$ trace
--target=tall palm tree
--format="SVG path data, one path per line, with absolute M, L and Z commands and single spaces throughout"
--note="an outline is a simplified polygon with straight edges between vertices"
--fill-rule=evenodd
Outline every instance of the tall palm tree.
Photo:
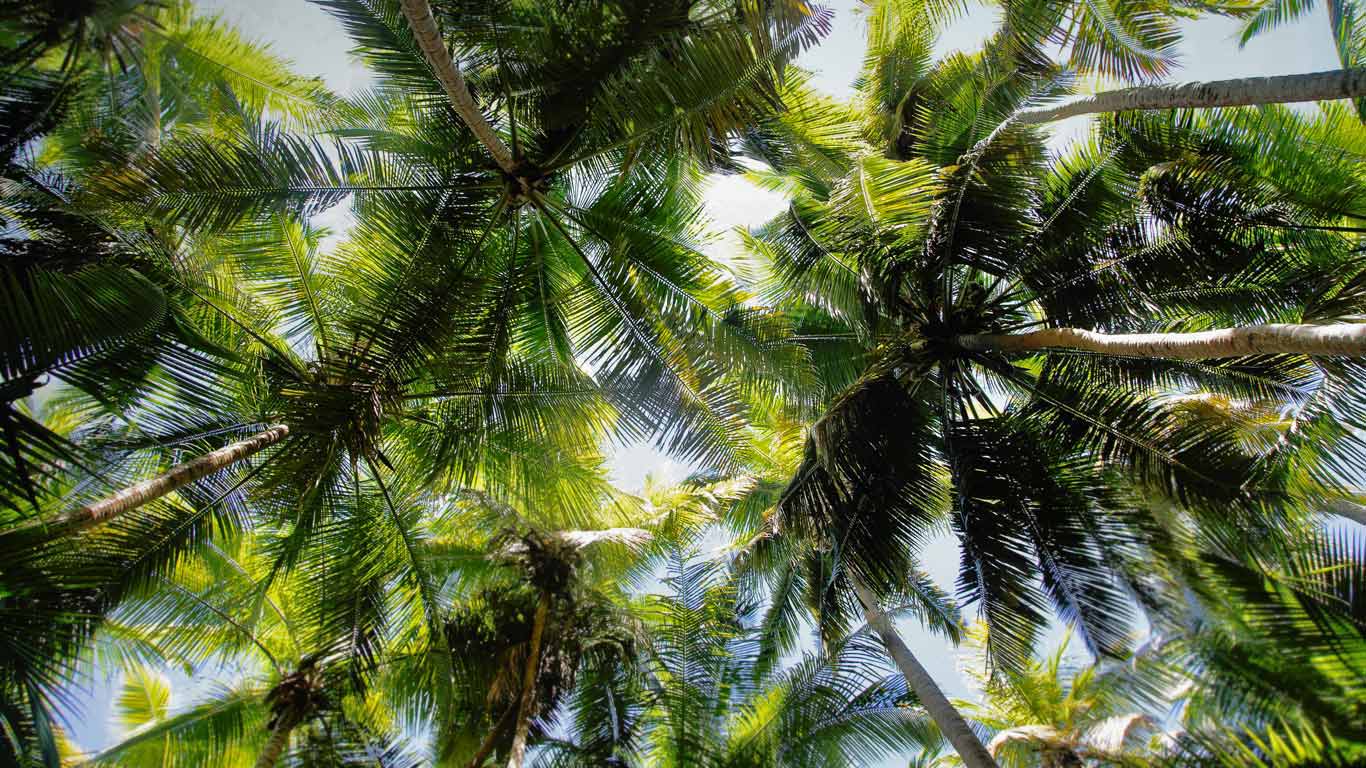
M 435 520 L 430 534 L 414 543 L 416 558 L 428 567 L 444 596 L 439 639 L 392 644 L 388 650 L 387 682 L 416 701 L 436 699 L 438 712 L 421 711 L 433 730 L 432 751 L 441 761 L 479 767 L 491 761 L 521 766 L 527 750 L 546 737 L 560 703 L 584 667 L 633 657 L 643 629 L 627 610 L 627 587 L 649 571 L 657 554 L 691 531 L 665 509 L 647 517 L 639 499 L 611 490 L 594 499 L 546 494 L 521 507 L 503 503 L 483 492 L 466 491 Z
M 761 625 L 759 668 L 765 671 L 796 650 L 804 624 L 814 624 L 823 648 L 835 648 L 846 640 L 862 618 L 904 673 L 918 704 L 926 709 L 941 730 L 964 742 L 964 735 L 976 742 L 970 727 L 904 643 L 892 622 L 895 617 L 910 614 L 928 629 L 956 644 L 960 639 L 962 623 L 957 606 L 920 567 L 915 555 L 907 550 L 895 553 L 901 560 L 882 563 L 894 584 L 883 590 L 893 608 L 883 612 L 878 598 L 853 574 L 840 564 L 836 541 L 806 536 L 782 526 L 778 507 L 784 497 L 785 481 L 801 466 L 804 438 L 801 422 L 792 420 L 793 403 L 753 403 L 755 446 L 748 454 L 753 457 L 740 476 L 718 480 L 712 477 L 706 487 L 722 501 L 725 512 L 721 520 L 736 541 L 733 566 L 745 586 L 768 599 Z M 947 520 L 947 499 L 941 499 L 941 525 Z
M 638 643 L 639 627 L 626 616 L 621 595 L 601 573 L 585 572 L 582 545 L 561 534 L 532 532 L 517 540 L 516 557 L 524 583 L 482 588 L 454 613 L 446 626 L 448 642 L 457 661 L 459 685 L 470 711 L 483 716 L 469 719 L 462 731 L 484 723 L 487 731 L 470 740 L 469 754 L 460 756 L 460 763 L 479 767 L 495 754 L 505 755 L 507 766 L 523 765 L 534 726 L 537 738 L 544 738 L 545 728 L 582 666 L 602 657 L 632 656 Z
M 1072 116 L 1141 109 L 1169 109 L 1187 107 L 1218 107 L 1354 99 L 1360 100 L 1366 90 L 1366 72 L 1361 69 L 1362 40 L 1355 12 L 1348 3 L 1328 4 L 1343 69 L 1323 72 L 1190 83 L 1162 82 L 1173 70 L 1181 37 L 1180 20 L 1205 12 L 1244 19 L 1243 45 L 1255 35 L 1298 17 L 1313 7 L 1310 2 L 1289 6 L 1276 0 L 1258 3 L 1187 3 L 1149 2 L 1129 4 L 1091 3 L 1003 3 L 1000 34 L 994 42 L 997 53 L 1016 61 L 1025 71 L 1054 62 L 1048 81 L 1019 103 L 1012 124 L 1041 124 Z M 966 5 L 918 2 L 880 5 L 874 26 L 887 31 L 887 20 L 899 27 L 899 33 L 916 39 L 913 49 L 966 13 Z M 1039 104 L 1068 94 L 1089 75 L 1141 84 L 1115 90 L 1109 90 L 1051 105 Z
M 896 588 L 895 564 L 926 539 L 947 490 L 962 551 L 961 596 L 980 603 L 990 630 L 989 658 L 1004 669 L 1020 668 L 1052 604 L 1094 652 L 1123 653 L 1133 594 L 1143 599 L 1142 559 L 1170 548 L 1137 494 L 1174 498 L 1229 540 L 1248 539 L 1247 532 L 1274 530 L 1285 514 L 1274 505 L 1288 495 L 1330 497 L 1358 463 L 1354 437 L 1337 422 L 1357 407 L 1352 372 L 1363 354 L 1356 298 L 1357 128 L 1340 108 L 1309 118 L 1278 110 L 1122 115 L 1105 119 L 1092 138 L 1051 163 L 1039 134 L 1010 120 L 1023 102 L 1052 92 L 1061 70 L 1045 58 L 1024 59 L 1019 26 L 1003 28 L 985 52 L 929 62 L 927 36 L 888 6 L 870 18 L 870 55 L 855 106 L 789 93 L 790 112 L 750 134 L 750 150 L 773 169 L 752 176 L 793 199 L 787 212 L 750 238 L 751 249 L 773 278 L 765 296 L 797 317 L 798 333 L 840 393 L 810 430 L 806 455 L 779 505 L 781 529 L 827 543 L 871 596 Z M 988 764 L 982 744 L 958 728 L 975 763 Z M 1281 406 L 1293 406 L 1289 420 L 1271 416 Z
M 59 480 L 61 465 L 89 470 L 98 458 L 47 429 L 25 412 L 24 400 L 53 381 L 86 393 L 115 413 L 143 398 L 180 399 L 203 407 L 206 386 L 233 354 L 215 344 L 184 308 L 191 296 L 160 238 L 146 220 L 119 221 L 94 215 L 79 201 L 91 176 L 140 160 L 141 153 L 173 133 L 203 133 L 222 121 L 270 110 L 305 122 L 310 113 L 325 110 L 331 98 L 317 81 L 289 75 L 287 63 L 212 19 L 192 16 L 188 2 L 168 3 L 94 3 L 62 21 L 74 30 L 33 32 L 30 41 L 45 39 L 62 50 L 61 98 L 46 107 L 44 120 L 25 120 L 17 111 L 5 119 L 3 288 L 6 304 L 14 309 L 4 320 L 3 389 L 6 451 L 0 474 L 5 501 L 39 505 L 44 483 Z M 56 52 L 39 56 L 35 77 L 50 72 Z M 9 23 L 42 26 L 43 13 Z M 15 96 L 5 103 L 16 110 L 24 100 Z M 27 73 L 21 72 L 6 83 L 21 83 Z
M 728 164 L 725 138 L 776 106 L 776 82 L 784 64 L 828 27 L 829 12 L 786 1 L 759 9 L 719 7 L 712 13 L 690 16 L 685 9 L 617 8 L 612 2 L 563 13 L 514 5 L 459 10 L 441 18 L 486 66 L 471 83 L 504 111 L 516 173 L 488 165 L 484 147 L 468 140 L 461 113 L 499 154 L 488 125 L 467 107 L 451 112 L 441 78 L 452 82 L 450 61 L 434 70 L 417 43 L 431 40 L 426 27 L 416 37 L 393 8 L 350 2 L 328 3 L 381 77 L 381 87 L 343 109 L 337 129 L 339 166 L 318 145 L 260 127 L 212 142 L 192 139 L 167 145 L 138 169 L 108 174 L 102 199 L 197 231 L 230 229 L 277 214 L 280 204 L 308 215 L 351 195 L 360 218 L 344 257 L 367 266 L 357 287 L 371 303 L 353 315 L 330 351 L 333 378 L 406 374 L 428 356 L 465 344 L 461 363 L 500 381 L 510 349 L 574 378 L 580 356 L 611 386 L 602 390 L 630 419 L 630 429 L 658 431 L 671 447 L 690 457 L 723 461 L 736 428 L 734 387 L 718 373 L 760 369 L 770 335 L 762 313 L 746 312 L 697 248 L 696 172 L 681 157 Z M 375 389 L 376 403 L 402 400 L 390 385 L 364 380 L 354 388 Z M 487 293 L 481 302 L 468 301 L 476 285 Z M 393 352 L 403 359 L 363 359 Z
M 597 483 L 582 457 L 595 449 L 611 411 L 568 355 L 562 313 L 577 297 L 558 295 L 576 279 L 574 271 L 533 276 L 527 267 L 574 251 L 549 231 L 520 221 L 509 231 L 477 224 L 500 244 L 493 270 L 461 271 L 481 247 L 481 238 L 463 239 L 459 210 L 475 215 L 503 207 L 476 185 L 464 200 L 451 190 L 393 189 L 357 204 L 370 214 L 341 255 L 328 262 L 319 255 L 320 233 L 285 208 L 246 218 L 230 198 L 215 219 L 164 217 L 113 193 L 126 175 L 169 168 L 198 151 L 240 154 L 238 171 L 268 172 L 275 151 L 295 170 L 315 161 L 325 183 L 333 162 L 318 147 L 244 109 L 204 131 L 170 132 L 146 157 L 140 172 L 107 164 L 91 168 L 77 195 L 81 206 L 98 205 L 98 230 L 138 231 L 138 265 L 159 267 L 173 293 L 168 311 L 115 307 L 131 318 L 172 316 L 171 352 L 207 347 L 213 353 L 205 366 L 146 361 L 162 390 L 128 392 L 106 412 L 82 400 L 87 420 L 70 435 L 94 456 L 89 462 L 34 461 L 51 475 L 35 521 L 16 515 L 5 528 L 7 641 L 13 641 L 15 680 L 40 691 L 58 686 L 107 611 L 145 579 L 163 577 L 183 553 L 202 548 L 209 538 L 246 527 L 269 530 L 272 579 L 305 564 L 338 602 L 319 601 L 320 621 L 345 616 L 355 636 L 374 640 L 376 615 L 353 610 L 368 601 L 378 569 L 417 592 L 411 637 L 440 645 L 442 608 L 433 574 L 419 557 L 434 489 L 475 487 L 518 502 L 547 487 L 569 507 L 587 508 Z M 103 347 L 60 334 L 73 320 L 81 331 L 109 333 L 108 315 L 91 311 L 50 324 L 39 318 L 6 338 L 50 340 L 59 363 Z M 692 224 L 671 206 L 690 202 L 689 192 L 665 198 L 652 193 L 670 178 L 586 194 L 606 198 L 602 211 L 637 193 L 669 233 Z M 401 136 L 391 131 L 375 140 L 382 150 L 344 154 L 343 165 L 358 176 L 384 177 L 387 160 L 403 156 Z M 28 669 L 37 600 L 53 606 L 43 617 L 64 629 L 60 639 L 36 655 L 52 665 Z M 188 455 L 189 463 L 111 502 L 100 502 L 107 490 L 137 480 Z M 140 347 L 119 336 L 118 351 L 141 361 L 147 342 Z M 104 407 L 97 374 L 76 380 Z M 221 173 L 198 190 L 221 203 Z M 50 313 L 62 303 L 45 296 L 27 303 Z M 509 312 L 530 302 L 543 324 Z M 416 166 L 429 171 L 449 159 L 440 151 Z M 367 554 L 339 571 L 340 550 Z M 670 287 L 711 285 L 676 273 Z M 368 171 L 346 164 L 365 157 L 376 161 Z M 483 278 L 496 273 L 509 278 L 496 286 Z M 105 291 L 100 297 L 134 295 L 128 290 Z M 126 387 L 127 374 L 106 379 Z

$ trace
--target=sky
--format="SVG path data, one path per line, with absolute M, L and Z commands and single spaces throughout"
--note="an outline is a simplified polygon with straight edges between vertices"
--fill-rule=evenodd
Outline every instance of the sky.
M 1312 72 L 1338 68 L 1324 9 L 1319 7 L 1301 21 L 1256 39 L 1240 50 L 1236 38 L 1238 22 L 1214 17 L 1185 24 L 1180 69 L 1172 80 L 1206 80 Z M 337 20 L 306 0 L 200 0 L 197 4 L 205 13 L 217 13 L 252 40 L 268 43 L 276 53 L 293 60 L 296 72 L 322 77 L 333 91 L 344 94 L 360 91 L 372 82 L 370 75 L 347 54 L 350 43 Z M 858 0 L 826 0 L 835 13 L 831 35 L 797 62 L 814 73 L 813 85 L 835 97 L 848 97 L 862 61 L 864 29 Z M 709 182 L 705 202 L 715 230 L 724 233 L 736 227 L 755 227 L 778 213 L 786 203 L 779 195 L 759 189 L 740 176 L 715 177 Z M 639 490 L 648 474 L 662 481 L 678 481 L 693 469 L 646 444 L 615 446 L 610 465 L 613 482 L 628 490 Z M 958 656 L 944 640 L 930 635 L 909 619 L 899 627 L 908 645 L 950 697 L 972 695 L 957 666 Z M 996 10 L 972 1 L 963 16 L 944 30 L 934 52 L 941 56 L 953 50 L 975 51 L 994 28 Z M 116 681 L 97 681 L 91 706 L 71 731 L 78 744 L 87 749 L 99 749 L 120 736 L 107 715 Z M 923 552 L 923 566 L 942 587 L 952 593 L 957 571 L 958 548 L 950 535 L 936 537 Z M 1051 147 L 1056 151 L 1087 130 L 1087 118 L 1075 118 L 1055 124 Z M 189 680 L 177 675 L 173 706 L 188 703 Z M 1046 650 L 1062 636 L 1062 627 L 1054 626 L 1040 651 Z M 328 225 L 344 225 L 344 206 L 337 207 Z M 722 252 L 734 243 L 734 235 L 725 235 L 713 247 Z

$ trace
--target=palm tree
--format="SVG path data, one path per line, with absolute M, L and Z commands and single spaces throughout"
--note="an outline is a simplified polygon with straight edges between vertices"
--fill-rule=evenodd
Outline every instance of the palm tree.
M 1143 740 L 1160 727 L 1160 711 L 1153 706 L 1168 703 L 1154 700 L 1141 658 L 1101 662 L 1080 666 L 1067 659 L 1069 637 L 1065 637 L 1045 658 L 1031 660 L 1023 671 L 1010 672 L 998 678 L 977 675 L 976 682 L 984 697 L 980 703 L 963 705 L 964 712 L 994 733 L 988 747 L 1004 765 L 1056 767 L 1089 765 L 1152 765 L 1162 754 Z M 985 647 L 985 629 L 979 625 L 967 633 L 976 648 Z
M 467 104 L 453 114 L 416 41 L 431 42 L 428 26 L 416 37 L 386 9 L 353 2 L 328 3 L 383 80 L 379 89 L 340 110 L 338 167 L 318 145 L 260 126 L 210 142 L 192 137 L 166 145 L 137 168 L 107 174 L 99 194 L 114 209 L 143 218 L 150 214 L 191 230 L 220 232 L 278 215 L 280 205 L 309 215 L 350 195 L 361 218 L 343 255 L 349 264 L 363 264 L 356 287 L 365 299 L 344 322 L 321 364 L 334 391 L 343 383 L 379 404 L 401 402 L 405 394 L 374 378 L 408 374 L 462 345 L 459 364 L 502 386 L 510 350 L 547 365 L 557 376 L 577 377 L 576 356 L 590 364 L 634 432 L 658 430 L 669 446 L 689 457 L 721 461 L 738 426 L 733 403 L 736 384 L 719 373 L 755 370 L 771 336 L 762 313 L 746 312 L 697 248 L 696 174 L 675 150 L 715 163 L 729 162 L 724 139 L 775 106 L 777 75 L 786 61 L 824 32 L 830 14 L 798 3 L 775 3 L 760 15 L 729 7 L 694 19 L 678 9 L 659 14 L 628 8 L 547 15 L 533 24 L 512 24 L 524 11 L 517 5 L 452 14 L 475 59 L 491 62 L 473 83 L 506 111 L 515 174 L 488 168 L 481 147 L 462 136 L 461 113 L 501 157 L 501 141 Z M 435 69 L 448 83 L 465 82 L 447 61 Z M 374 428 L 387 420 L 382 407 L 364 420 Z M 596 175 L 602 182 L 580 184 L 574 174 Z M 585 79 L 578 68 L 587 59 L 594 77 Z M 469 301 L 476 285 L 487 293 L 481 301 Z M 621 20 L 618 28 L 601 26 L 607 16 Z M 445 397 L 429 388 L 414 397 Z M 637 115 L 660 115 L 641 124 Z
M 561 533 L 542 534 L 532 531 L 518 539 L 514 557 L 522 579 L 512 585 L 488 586 L 474 593 L 451 617 L 446 626 L 447 640 L 457 664 L 457 675 L 467 711 L 483 715 L 469 719 L 469 725 L 486 724 L 487 734 L 479 734 L 478 747 L 460 758 L 463 765 L 480 766 L 495 753 L 506 754 L 508 766 L 522 766 L 536 720 L 536 736 L 543 739 L 546 726 L 583 665 L 604 656 L 633 656 L 640 630 L 624 613 L 621 595 L 599 569 L 587 568 L 581 544 Z
M 42 120 L 27 120 L 16 105 L 26 103 L 20 94 L 5 102 L 16 110 L 4 120 L 5 170 L 4 299 L 13 310 L 4 320 L 3 392 L 7 449 L 0 473 L 6 503 L 23 500 L 39 508 L 45 482 L 60 481 L 61 465 L 89 470 L 99 459 L 27 415 L 24 400 L 54 380 L 86 393 L 115 413 L 144 398 L 195 400 L 232 354 L 212 342 L 184 309 L 191 296 L 166 253 L 166 245 L 145 220 L 118 222 L 94 215 L 78 202 L 90 177 L 138 160 L 148 145 L 174 133 L 203 133 L 219 122 L 270 110 L 306 124 L 309 114 L 326 109 L 331 99 L 318 82 L 288 75 L 287 63 L 212 19 L 193 17 L 187 2 L 159 4 L 95 3 L 67 19 L 38 12 L 10 23 L 44 28 L 15 34 L 15 40 L 43 41 L 64 51 L 60 73 L 48 71 L 57 52 L 37 53 L 36 77 L 58 77 L 61 97 L 44 107 Z M 87 521 L 121 511 L 105 507 L 77 517 Z M 22 71 L 5 81 L 20 89 L 29 72 Z
M 413 636 L 380 643 L 373 651 L 384 669 L 381 684 L 402 711 L 426 724 L 432 734 L 431 752 L 442 762 L 481 767 L 491 759 L 521 766 L 527 747 L 544 738 L 559 704 L 584 666 L 632 656 L 640 641 L 640 624 L 626 612 L 626 587 L 648 571 L 654 555 L 691 531 L 665 509 L 648 518 L 638 499 L 603 487 L 599 496 L 583 497 L 553 487 L 546 493 L 526 500 L 524 508 L 505 503 L 482 491 L 463 491 L 426 513 L 422 533 L 411 541 L 414 560 L 421 564 L 441 615 L 434 635 L 418 616 L 411 616 Z M 413 599 L 398 592 L 393 600 Z
M 1124 5 L 1090 3 L 1016 4 L 1003 8 L 1001 28 L 993 47 L 1001 58 L 1014 61 L 1033 76 L 1045 75 L 1034 92 L 1019 102 L 1011 124 L 1040 124 L 1079 115 L 1145 109 L 1204 108 L 1357 99 L 1366 94 L 1366 71 L 1362 71 L 1362 41 L 1353 10 L 1341 3 L 1328 4 L 1343 70 L 1208 82 L 1173 83 L 1156 81 L 1171 72 L 1181 34 L 1177 21 L 1203 12 L 1244 18 L 1243 44 L 1257 34 L 1291 20 L 1312 9 L 1312 2 L 1290 6 L 1273 0 L 1259 4 L 1193 3 L 1178 5 L 1161 1 Z M 880 4 L 870 49 L 876 57 L 879 42 L 902 52 L 927 51 L 934 34 L 962 15 L 968 6 L 918 2 L 891 7 Z M 1091 75 L 1143 84 L 1046 105 L 1038 104 L 1067 94 L 1075 83 Z M 877 35 L 890 31 L 899 41 Z
M 529 745 L 545 742 L 578 679 L 638 665 L 650 634 L 631 604 L 630 593 L 644 580 L 653 578 L 662 562 L 716 521 L 722 498 L 687 485 L 669 486 L 647 483 L 646 496 L 639 498 L 618 493 L 605 495 L 591 515 L 559 519 L 591 526 L 574 530 L 552 530 L 533 522 L 539 516 L 498 503 L 482 494 L 471 495 L 467 531 L 496 532 L 487 544 L 474 543 L 488 533 L 465 533 L 463 544 L 442 543 L 436 552 L 461 552 L 494 565 L 485 577 L 466 576 L 466 591 L 446 623 L 446 635 L 456 667 L 458 710 L 465 713 L 452 732 L 441 735 L 441 754 L 458 758 L 463 765 L 479 766 L 492 757 L 507 755 L 507 765 L 521 765 Z
M 564 713 L 570 726 L 566 738 L 549 740 L 535 753 L 537 764 L 552 766 L 603 765 L 748 765 L 753 766 L 868 765 L 895 751 L 918 748 L 934 739 L 934 729 L 912 708 L 901 704 L 906 694 L 895 678 L 880 677 L 866 646 L 854 641 L 823 656 L 807 656 L 789 669 L 764 668 L 759 659 L 754 606 L 741 596 L 718 562 L 689 562 L 678 554 L 664 579 L 664 594 L 650 595 L 640 610 L 651 630 L 649 647 L 643 650 L 639 664 L 599 664 L 583 670 Z
M 882 563 L 895 585 L 884 591 L 895 609 L 884 612 L 876 595 L 850 570 L 841 566 L 835 541 L 805 536 L 781 526 L 779 505 L 784 497 L 784 478 L 790 478 L 802 462 L 803 428 L 785 412 L 793 406 L 783 402 L 776 411 L 768 403 L 753 403 L 754 441 L 750 463 L 739 477 L 722 479 L 712 478 L 706 487 L 724 503 L 726 513 L 721 520 L 736 541 L 734 568 L 746 587 L 767 597 L 760 634 L 759 670 L 768 670 L 796 649 L 803 623 L 814 623 L 823 648 L 836 648 L 847 639 L 861 616 L 905 675 L 914 695 L 939 727 L 963 750 L 987 754 L 968 724 L 901 639 L 892 622 L 895 615 L 910 613 L 925 627 L 956 644 L 960 640 L 962 623 L 958 609 L 906 550 L 895 553 L 901 560 Z M 937 524 L 942 525 L 948 512 L 946 498 L 940 505 L 942 513 Z
M 296 743 L 300 750 L 344 751 L 359 746 L 379 753 L 404 747 L 398 724 L 383 714 L 394 702 L 382 698 L 387 689 L 366 685 L 376 680 L 379 668 L 366 656 L 367 646 L 353 635 L 329 636 L 339 625 L 318 622 L 317 600 L 307 579 L 270 579 L 270 561 L 256 553 L 256 542 L 241 538 L 224 548 L 210 547 L 140 596 L 125 601 L 111 614 L 95 643 L 107 657 L 128 666 L 121 702 L 128 734 L 92 758 L 94 764 L 141 765 L 239 765 L 249 761 L 259 768 L 274 766 Z M 200 692 L 198 701 L 170 710 L 166 682 L 149 662 L 200 670 L 197 676 L 218 677 L 221 682 Z
M 214 121 L 211 131 L 166 135 L 138 170 L 101 166 L 81 185 L 81 205 L 99 204 L 99 225 L 146 230 L 133 254 L 166 272 L 170 310 L 175 321 L 172 351 L 207 346 L 212 353 L 206 374 L 181 360 L 155 360 L 158 390 L 129 392 L 109 414 L 82 402 L 88 420 L 71 435 L 99 461 L 36 461 L 50 476 L 37 520 L 15 519 L 5 530 L 7 611 L 15 613 L 13 647 L 27 649 L 33 622 L 17 620 L 37 600 L 49 601 L 71 640 L 42 650 L 55 667 L 16 672 L 41 688 L 57 685 L 106 612 L 143 579 L 162 577 L 184 552 L 199 549 L 208 538 L 249 526 L 272 531 L 273 575 L 306 563 L 342 602 L 323 606 L 362 622 L 375 617 L 344 612 L 367 595 L 375 575 L 343 568 L 350 581 L 336 582 L 338 547 L 377 556 L 416 591 L 422 615 L 412 632 L 440 646 L 442 609 L 433 576 L 418 556 L 434 489 L 474 487 L 520 503 L 550 487 L 566 507 L 592 497 L 597 482 L 582 457 L 595 448 L 612 413 L 570 354 L 566 316 L 584 305 L 572 286 L 584 275 L 580 252 L 541 223 L 514 215 L 507 231 L 482 221 L 471 225 L 487 235 L 465 239 L 460 210 L 475 217 L 506 207 L 483 188 L 416 186 L 382 190 L 357 204 L 367 213 L 351 241 L 332 262 L 319 256 L 320 233 L 286 209 L 242 218 L 242 204 L 222 203 L 221 172 L 197 189 L 220 204 L 216 214 L 163 222 L 154 209 L 128 207 L 116 194 L 125 176 L 171 169 L 182 159 L 238 151 L 237 172 L 269 173 L 282 152 L 292 170 L 313 167 L 327 184 L 333 163 L 319 148 L 245 111 L 237 120 Z M 655 194 L 691 177 L 679 167 L 662 179 L 634 178 L 578 198 L 594 214 L 620 213 L 620 222 L 654 219 L 659 230 L 684 243 L 693 191 Z M 109 313 L 85 312 L 51 323 L 35 310 L 35 320 L 6 338 L 50 340 L 59 364 L 98 345 L 59 333 L 74 320 L 81 331 L 107 332 Z M 399 131 L 368 132 L 378 149 L 343 154 L 343 165 L 363 182 L 408 161 Z M 654 286 L 664 292 L 694 289 L 724 307 L 727 293 L 708 275 L 674 272 Z M 575 342 L 592 347 L 639 329 L 584 320 L 575 324 Z M 188 464 L 103 504 L 101 489 L 129 482 L 188 455 Z M 406 164 L 451 179 L 444 150 Z M 651 399 L 636 410 L 638 426 L 667 415 L 666 402 Z M 364 117 L 364 107 L 418 109 L 417 103 L 393 98 L 352 105 Z M 25 304 L 51 313 L 63 303 L 44 296 Z M 323 203 L 350 188 L 335 184 L 315 194 Z M 144 351 L 120 337 L 117 351 L 135 357 Z M 660 259 L 687 246 L 671 242 L 652 255 Z M 76 380 L 98 396 L 96 373 Z M 630 232 L 609 242 L 618 250 L 631 241 Z M 617 400 L 630 402 L 629 387 L 617 387 Z M 125 316 L 139 317 L 142 307 L 118 308 Z M 376 162 L 365 169 L 346 164 L 367 158 Z M 20 371 L 31 382 L 46 368 Z M 245 445 L 221 446 L 246 432 Z M 464 269 L 477 255 L 483 272 Z M 726 391 L 709 392 L 724 406 Z M 718 329 L 735 319 L 715 316 Z
M 1010 121 L 1022 102 L 1048 91 L 1059 69 L 1044 59 L 1022 66 L 1018 28 L 1003 30 L 985 52 L 928 63 L 924 32 L 886 9 L 870 18 L 871 57 L 853 108 L 789 91 L 790 112 L 752 132 L 748 146 L 773 169 L 752 177 L 791 196 L 790 210 L 751 238 L 751 250 L 772 278 L 762 295 L 788 310 L 836 396 L 810 430 L 805 458 L 780 502 L 779 529 L 825 543 L 870 596 L 896 589 L 896 569 L 931 530 L 946 490 L 952 497 L 951 523 L 963 549 L 960 596 L 979 603 L 990 627 L 988 657 L 1002 669 L 1020 669 L 1052 603 L 1094 653 L 1123 654 L 1133 594 L 1144 600 L 1143 559 L 1171 549 L 1142 496 L 1173 498 L 1231 541 L 1277 528 L 1288 514 L 1272 505 L 1288 495 L 1331 497 L 1356 466 L 1355 441 L 1336 421 L 1356 407 L 1351 373 L 1362 354 L 1355 300 L 1358 129 L 1338 107 L 1311 118 L 1277 110 L 1121 115 L 1103 121 L 1092 138 L 1051 163 L 1036 132 Z M 960 727 L 964 743 L 983 765 L 985 750 Z M 1269 417 L 1289 404 L 1290 419 Z

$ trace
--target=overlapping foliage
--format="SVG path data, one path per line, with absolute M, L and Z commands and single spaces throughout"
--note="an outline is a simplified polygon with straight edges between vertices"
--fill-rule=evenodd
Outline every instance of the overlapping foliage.
M 74 752 L 61 732 L 89 680 L 122 669 L 121 742 L 89 758 L 100 765 L 468 764 L 527 759 L 551 765 L 855 765 L 940 747 L 934 718 L 861 628 L 858 583 L 953 642 L 962 636 L 960 608 L 981 613 L 987 709 L 967 714 L 1030 762 L 1081 754 L 1077 733 L 1119 701 L 1104 690 L 1048 723 L 1028 723 L 1009 697 L 1036 697 L 1040 717 L 1091 691 L 1079 674 L 1065 694 L 1032 654 L 1054 616 L 1072 625 L 1090 654 L 1127 657 L 1141 615 L 1162 639 L 1153 673 L 1131 683 L 1136 707 L 1169 702 L 1175 680 L 1201 681 L 1182 697 L 1184 733 L 1142 757 L 1192 764 L 1349 764 L 1363 750 L 1363 553 L 1356 532 L 1323 533 L 1319 511 L 1347 497 L 1365 466 L 1360 359 L 1279 354 L 1189 362 L 1053 350 L 1022 356 L 963 340 L 1066 325 L 1111 332 L 1191 331 L 1259 323 L 1355 323 L 1365 311 L 1361 251 L 1363 125 L 1342 105 L 1110 115 L 1059 156 L 1011 116 L 1095 76 L 1150 83 L 1171 73 L 1182 19 L 1205 12 L 1242 16 L 1251 35 L 1301 14 L 1305 4 L 1009 2 L 985 51 L 932 58 L 934 35 L 964 10 L 958 3 L 868 2 L 869 49 L 853 103 L 817 95 L 791 62 L 829 31 L 830 10 L 794 0 L 435 3 L 435 19 L 480 108 L 511 150 L 513 170 L 499 167 L 452 107 L 395 1 L 323 0 L 376 80 L 368 91 L 336 95 L 268 50 L 180 2 L 0 3 L 0 398 L 0 760 L 53 767 Z M 712 260 L 701 187 L 709 172 L 742 173 L 790 200 L 778 219 L 741 236 L 746 261 L 731 268 Z M 117 515 L 70 520 L 112 493 L 271 427 L 288 436 Z M 602 446 L 645 439 L 701 470 L 685 485 L 632 497 L 607 482 Z M 962 552 L 956 603 L 922 570 L 924 545 L 947 528 Z M 1358 61 L 1356 8 L 1329 3 L 1343 62 Z M 682 554 L 727 535 L 737 541 L 729 568 Z M 212 673 L 231 683 L 178 694 L 190 678 Z M 821 648 L 796 659 L 806 627 L 815 626 Z

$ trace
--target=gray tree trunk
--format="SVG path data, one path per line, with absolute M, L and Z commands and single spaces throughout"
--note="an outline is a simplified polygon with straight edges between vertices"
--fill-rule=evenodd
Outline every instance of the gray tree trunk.
M 1020 352 L 1048 349 L 1072 349 L 1116 356 L 1189 360 L 1205 360 L 1265 354 L 1299 354 L 1313 356 L 1366 357 L 1366 323 L 1318 325 L 1268 324 L 1189 333 L 1107 334 L 1072 328 L 1054 328 L 1019 334 L 977 334 L 956 336 L 954 340 L 961 349 L 979 351 Z
M 428 0 L 400 0 L 401 10 L 427 62 L 434 72 L 455 111 L 492 155 L 495 161 L 505 173 L 516 176 L 516 167 L 512 154 L 487 120 L 473 98 L 460 72 L 445 46 Z
M 548 612 L 550 597 L 548 593 L 542 591 L 533 621 L 532 633 L 529 643 L 528 656 L 523 676 L 521 699 L 507 768 L 522 768 L 528 739 L 530 717 L 535 698 L 535 690 L 540 659 L 541 643 Z
M 1329 501 L 1325 506 L 1324 511 L 1343 517 L 1366 527 L 1366 506 L 1351 498 L 1341 497 Z
M 1151 110 L 1189 107 L 1204 108 L 1318 101 L 1366 97 L 1366 69 L 1343 69 L 1316 73 L 1144 86 L 1102 92 L 1051 106 L 1024 110 L 1015 114 L 1012 123 L 1041 124 L 1079 115 L 1137 110 Z
M 254 768 L 273 768 L 288 745 L 291 733 L 296 724 L 292 719 L 284 718 L 277 722 L 276 727 L 272 730 L 270 738 L 265 746 L 259 754 Z
M 43 527 L 53 534 L 69 534 L 92 527 L 155 500 L 208 475 L 241 461 L 278 442 L 289 434 L 289 427 L 280 423 L 250 437 L 177 465 L 161 475 L 125 488 L 104 499 L 64 514 L 54 520 L 36 522 L 33 527 Z
M 852 573 L 847 574 L 864 611 L 866 621 L 878 635 L 894 662 L 921 703 L 960 756 L 967 768 L 998 768 L 997 763 L 957 710 L 942 692 L 930 674 L 919 662 L 900 638 L 888 617 L 879 609 L 876 597 L 857 575 Z

